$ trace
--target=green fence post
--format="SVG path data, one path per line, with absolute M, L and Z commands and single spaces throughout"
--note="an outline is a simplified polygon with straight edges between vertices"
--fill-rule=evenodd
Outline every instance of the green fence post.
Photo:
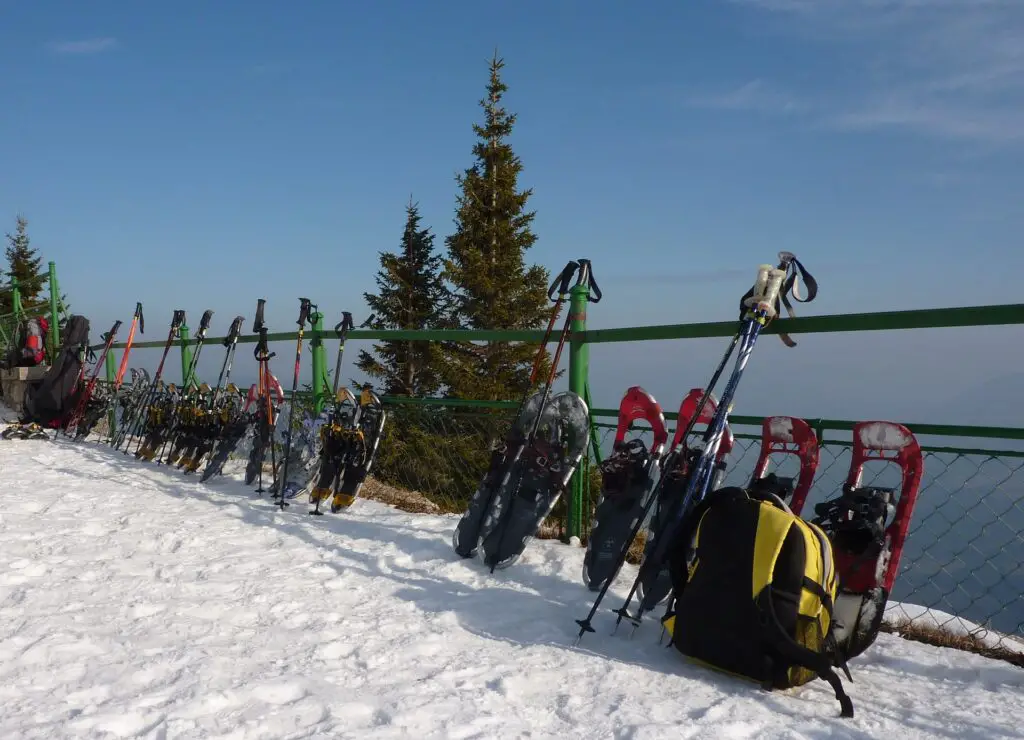
M 56 266 L 54 260 L 48 263 L 49 272 L 50 316 L 50 322 L 48 338 L 50 345 L 50 352 L 51 362 L 55 359 L 60 343 L 59 316 L 59 290 L 56 272 Z
M 314 416 L 319 415 L 324 407 L 326 390 L 325 384 L 326 374 L 326 355 L 323 343 L 323 314 L 317 310 L 312 313 L 310 317 L 312 328 L 311 350 L 312 354 L 312 385 L 314 400 Z
M 105 365 L 107 383 L 112 387 L 116 380 L 117 362 L 116 351 L 112 346 L 106 354 Z M 113 405 L 108 412 L 108 432 L 112 438 L 116 431 L 116 419 Z
M 18 279 L 12 275 L 11 277 L 12 305 L 12 310 L 16 320 L 20 319 L 23 313 L 23 309 L 21 301 L 19 283 Z
M 189 373 L 192 357 L 192 353 L 190 345 L 189 328 L 183 321 L 179 329 L 181 356 L 182 378 L 182 389 L 186 388 L 190 380 Z
M 590 288 L 588 284 L 575 285 L 570 292 L 570 336 L 569 359 L 569 389 L 583 398 L 587 397 L 588 373 L 588 348 L 581 334 L 586 331 L 587 305 Z M 566 538 L 581 537 L 583 528 L 584 506 L 584 471 L 578 467 L 571 482 L 571 498 L 568 508 L 568 518 L 566 530 Z

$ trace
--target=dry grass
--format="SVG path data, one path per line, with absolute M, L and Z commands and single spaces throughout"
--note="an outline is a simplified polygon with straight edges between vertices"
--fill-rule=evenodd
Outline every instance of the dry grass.
M 986 657 L 1007 662 L 1013 665 L 1024 668 L 1024 654 L 1002 647 L 993 647 L 987 644 L 976 634 L 956 634 L 942 628 L 928 625 L 915 624 L 905 618 L 893 623 L 883 623 L 881 631 L 898 635 L 902 638 L 940 647 L 954 648 Z
M 405 512 L 427 514 L 439 514 L 444 513 L 441 507 L 421 492 L 405 490 L 381 482 L 368 475 L 359 492 L 359 497 L 387 504 Z

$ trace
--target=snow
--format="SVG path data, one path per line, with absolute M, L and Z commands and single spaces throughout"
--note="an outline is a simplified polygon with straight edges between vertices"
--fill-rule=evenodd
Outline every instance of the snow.
M 687 663 L 673 650 L 659 646 L 660 628 L 653 618 L 633 634 L 625 626 L 613 637 L 611 608 L 619 605 L 634 569 L 624 572 L 579 648 L 574 648 L 578 619 L 586 614 L 594 596 L 580 583 L 583 550 L 551 541 L 533 542 L 517 566 L 490 575 L 480 562 L 457 559 L 450 546 L 456 518 L 408 514 L 365 500 L 339 516 L 309 517 L 301 500 L 283 513 L 235 479 L 205 484 L 152 464 L 138 463 L 104 446 L 56 441 L 0 441 L 0 737 L 7 738 L 460 738 L 956 738 L 960 740 L 1023 737 L 1019 719 L 1024 707 L 1024 672 L 1008 664 L 886 635 L 851 665 L 855 681 L 846 683 L 857 717 L 843 720 L 829 687 L 820 680 L 789 692 L 765 692 L 750 684 Z

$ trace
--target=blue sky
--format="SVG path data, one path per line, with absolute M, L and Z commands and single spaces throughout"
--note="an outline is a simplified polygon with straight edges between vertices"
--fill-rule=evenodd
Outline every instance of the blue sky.
M 410 194 L 442 246 L 456 207 L 454 174 L 468 165 L 489 56 L 497 49 L 506 62 L 507 106 L 520 116 L 512 142 L 526 165 L 521 184 L 533 188 L 539 241 L 529 257 L 553 270 L 581 255 L 592 259 L 607 299 L 589 314 L 597 327 L 730 319 L 757 266 L 785 248 L 798 254 L 822 283 L 821 297 L 802 314 L 1019 302 L 1024 223 L 1024 4 L 1013 0 L 698 0 L 644 3 L 314 2 L 0 2 L 0 216 L 12 226 L 17 211 L 27 215 L 35 245 L 58 264 L 64 290 L 100 331 L 144 300 L 150 339 L 163 337 L 172 308 L 215 309 L 218 333 L 240 312 L 250 322 L 256 297 L 266 297 L 272 328 L 292 327 L 299 295 L 310 295 L 331 318 L 344 309 L 365 316 L 361 293 L 372 288 L 378 251 L 396 248 Z M 892 415 L 913 420 L 1019 423 L 1024 387 L 1019 371 L 1021 330 L 804 337 L 793 351 L 770 339 L 751 364 L 736 411 L 834 416 Z M 594 387 L 601 405 L 614 405 L 627 385 L 645 384 L 670 408 L 710 373 L 722 341 L 595 348 Z

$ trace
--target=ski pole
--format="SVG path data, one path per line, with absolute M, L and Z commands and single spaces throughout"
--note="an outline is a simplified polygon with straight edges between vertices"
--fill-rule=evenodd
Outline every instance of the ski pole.
M 77 432 L 77 425 L 81 420 L 96 385 L 100 369 L 104 366 L 105 360 L 116 338 L 117 333 L 122 324 L 122 320 L 116 320 L 109 331 L 103 335 L 104 343 L 102 350 L 96 358 L 96 362 L 90 377 L 79 397 L 74 410 L 67 420 L 63 428 L 65 435 L 70 437 L 70 430 L 74 428 Z
M 267 445 L 270 445 L 273 474 L 276 478 L 276 461 L 273 441 L 270 436 L 274 413 L 271 398 L 271 375 L 268 361 L 277 354 L 269 351 L 268 332 L 264 321 L 265 299 L 258 299 L 258 304 L 253 329 L 259 336 L 254 356 L 258 363 L 257 423 L 259 439 L 257 440 L 258 446 L 252 453 L 258 452 L 258 480 L 257 493 L 262 493 L 263 462 L 265 458 Z
M 517 463 L 526 447 L 533 443 L 536 437 L 544 411 L 550 397 L 554 380 L 565 343 L 569 335 L 573 314 L 568 314 L 566 318 L 544 387 L 541 403 L 525 442 L 520 447 L 512 464 Z M 495 553 L 500 553 L 504 542 L 506 529 L 503 525 L 510 520 L 516 497 L 526 471 L 520 467 L 516 482 L 509 499 L 509 504 L 495 525 L 500 532 Z M 582 259 L 576 263 L 578 271 L 576 286 L 585 285 L 595 290 L 595 297 L 588 296 L 588 300 L 596 303 L 601 299 L 601 293 L 593 277 L 590 260 Z M 560 289 L 559 301 L 564 300 L 565 288 L 574 271 L 570 270 L 571 262 L 560 276 Z M 489 564 L 491 574 L 495 569 L 499 560 L 495 559 Z M 535 361 L 535 369 L 539 367 L 540 361 Z
M 686 518 L 692 505 L 700 502 L 707 494 L 714 470 L 714 464 L 735 393 L 760 331 L 777 313 L 776 307 L 786 270 L 768 265 L 761 265 L 755 285 L 741 301 L 744 310 L 743 325 L 736 362 L 717 409 L 704 434 L 704 446 L 695 469 L 687 481 L 686 491 L 662 526 L 650 557 L 644 561 L 623 606 L 619 611 L 618 623 L 628 615 L 627 609 L 631 600 L 644 576 L 660 567 L 676 534 Z M 645 610 L 641 602 L 637 615 L 630 618 L 637 626 Z
M 332 388 L 332 396 L 336 396 L 340 382 L 340 374 L 347 335 L 350 330 L 355 327 L 351 312 L 343 311 L 341 321 L 333 328 L 340 341 L 335 370 Z M 366 321 L 371 321 L 372 317 Z
M 277 495 L 279 507 L 283 510 L 288 504 L 285 500 L 285 487 L 287 483 L 293 432 L 292 427 L 297 399 L 297 394 L 300 371 L 302 347 L 304 337 L 305 325 L 311 312 L 316 312 L 317 308 L 308 298 L 300 298 L 300 310 L 297 322 L 298 326 L 296 350 L 290 406 L 286 430 L 287 434 L 284 454 L 283 467 L 281 479 L 277 481 Z
M 131 439 L 135 437 L 145 416 L 145 412 L 154 399 L 161 380 L 164 366 L 171 347 L 185 319 L 185 311 L 180 309 L 173 312 L 171 326 L 156 373 L 147 391 L 133 408 L 129 422 L 119 433 L 113 448 L 118 449 L 125 443 L 124 454 L 128 454 Z
M 189 364 L 185 371 L 182 383 L 182 400 L 188 394 L 190 386 L 199 387 L 195 382 L 195 373 L 209 327 L 214 313 L 213 309 L 207 309 L 202 315 L 199 328 L 195 337 L 195 348 Z M 168 464 L 173 453 L 179 436 L 180 436 L 182 419 L 177 411 L 181 403 L 175 405 L 175 412 L 171 421 L 171 430 L 161 447 L 156 456 L 157 464 Z M 161 459 L 162 452 L 169 447 L 167 459 Z
M 653 488 L 641 515 L 634 525 L 624 547 L 619 553 L 613 573 L 618 573 L 626 558 L 629 546 L 634 540 L 658 498 L 667 478 L 667 472 L 672 470 L 681 453 L 681 449 L 686 448 L 686 441 L 703 412 L 705 406 L 720 378 L 740 338 L 741 333 L 737 332 L 711 378 L 694 414 L 690 419 L 684 432 L 679 438 L 680 444 L 672 448 L 662 461 L 662 470 L 666 472 L 661 475 Z M 602 586 L 586 618 L 575 621 L 581 628 L 576 641 L 577 645 L 585 632 L 594 632 L 591 621 L 615 578 L 608 578 Z

